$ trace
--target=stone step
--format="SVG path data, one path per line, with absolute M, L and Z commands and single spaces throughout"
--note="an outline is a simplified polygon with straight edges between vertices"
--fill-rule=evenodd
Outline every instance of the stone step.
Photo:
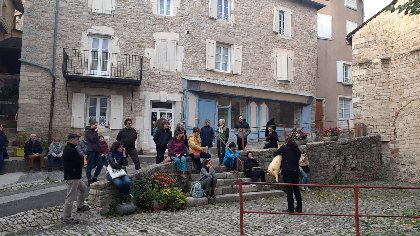
M 279 190 L 269 190 L 271 191 L 251 192 L 243 193 L 243 197 L 244 201 L 254 200 L 256 199 L 272 197 L 283 197 L 285 193 L 283 191 Z M 216 199 L 213 201 L 216 203 L 235 202 L 239 202 L 239 194 L 237 193 L 231 193 L 233 194 L 228 194 L 216 196 Z M 208 201 L 206 197 L 200 198 L 187 197 L 187 207 L 195 207 L 205 205 L 209 204 L 208 203 Z
M 221 173 L 216 173 L 217 180 L 218 179 L 236 179 L 236 175 L 230 172 L 223 172 Z M 200 174 L 191 174 L 191 181 L 198 181 L 200 178 Z M 245 176 L 243 172 L 239 172 L 238 175 L 239 178 L 243 178 Z
M 216 187 L 215 190 L 215 194 L 218 195 L 222 195 L 238 193 L 238 189 L 237 186 L 232 186 L 234 187 L 228 186 L 224 186 L 220 187 Z M 251 192 L 256 192 L 258 191 L 258 187 L 257 186 L 245 185 L 244 184 L 242 192 L 244 193 Z
M 226 186 L 230 186 L 237 181 L 236 177 L 235 179 L 219 179 L 218 178 L 216 187 Z M 245 182 L 249 182 L 252 180 L 249 178 L 239 178 L 243 181 Z

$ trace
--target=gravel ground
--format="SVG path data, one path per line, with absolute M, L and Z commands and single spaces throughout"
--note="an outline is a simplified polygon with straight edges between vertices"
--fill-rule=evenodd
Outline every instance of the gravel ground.
M 23 235 L 176 235 L 239 235 L 239 203 L 228 203 L 192 208 L 177 212 L 140 213 L 132 216 L 104 218 L 92 213 L 74 215 L 83 221 L 80 225 L 64 225 L 59 221 L 61 207 L 55 207 L 39 210 L 33 210 L 6 217 L 0 219 L 0 234 Z M 245 235 L 355 235 L 354 221 L 353 217 L 325 217 L 286 215 L 265 215 L 247 214 L 245 218 Z M 362 189 L 360 196 L 360 213 L 365 214 L 387 214 L 420 215 L 420 190 L 368 190 Z M 354 207 L 352 189 L 335 190 L 327 189 L 315 189 L 311 191 L 303 193 L 305 212 L 339 213 L 353 213 Z M 361 220 L 361 235 L 420 235 L 420 220 L 396 218 L 363 218 Z M 262 199 L 245 202 L 245 210 L 259 210 L 280 211 L 286 209 L 286 197 L 276 198 Z M 370 182 L 361 184 L 376 185 L 387 185 L 391 186 L 408 184 L 394 182 Z

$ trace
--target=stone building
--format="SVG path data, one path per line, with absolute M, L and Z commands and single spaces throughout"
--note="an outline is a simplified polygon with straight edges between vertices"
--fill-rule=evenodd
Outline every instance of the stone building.
M 346 35 L 352 31 L 363 22 L 364 6 L 362 0 L 337 0 L 333 1 L 323 0 L 316 0 L 326 6 L 318 11 L 317 29 L 318 37 L 318 65 L 316 87 L 315 129 L 320 130 L 331 127 L 339 127 L 343 130 L 353 129 L 352 101 L 352 49 L 345 39 Z
M 368 133 L 381 135 L 384 158 L 392 169 L 391 175 L 398 178 L 414 182 L 420 182 L 420 143 L 418 137 L 420 130 L 420 113 L 419 109 L 420 105 L 420 15 L 408 16 L 401 14 L 387 12 L 383 10 L 352 32 L 348 37 L 353 47 L 353 87 L 354 115 L 359 118 L 367 127 Z
M 306 131 L 310 131 L 313 112 L 317 56 L 316 13 L 324 5 L 308 0 L 263 0 L 259 1 L 215 0 L 129 0 L 125 1 L 103 0 L 45 1 L 26 1 L 26 15 L 24 29 L 19 107 L 18 132 L 36 132 L 45 137 L 50 129 L 52 137 L 63 138 L 68 131 L 81 133 L 90 118 L 98 119 L 100 126 L 100 132 L 113 140 L 126 117 L 133 118 L 136 129 L 140 130 L 137 148 L 154 149 L 152 135 L 154 122 L 161 117 L 169 118 L 172 130 L 178 122 L 184 121 L 189 131 L 195 126 L 202 126 L 205 119 L 210 119 L 213 127 L 221 117 L 226 119 L 228 127 L 233 128 L 238 116 L 242 113 L 253 128 L 252 138 L 256 139 L 269 117 L 277 117 L 277 122 L 289 126 L 305 124 Z

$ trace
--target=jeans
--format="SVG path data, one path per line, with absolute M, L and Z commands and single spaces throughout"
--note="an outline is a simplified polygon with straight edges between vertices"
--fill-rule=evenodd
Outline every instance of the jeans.
M 225 154 L 226 146 L 224 143 L 219 140 L 217 142 L 217 151 L 219 159 L 219 163 L 220 165 L 223 164 L 223 159 Z
M 223 165 L 229 169 L 229 171 L 234 171 L 236 168 L 236 158 L 230 158 L 226 159 L 223 163 Z
M 171 160 L 175 162 L 176 168 L 177 171 L 186 172 L 187 168 L 186 161 L 186 156 L 180 156 L 179 158 L 175 156 L 173 156 L 172 155 Z
M 288 211 L 290 212 L 294 212 L 295 210 L 293 193 L 294 195 L 297 203 L 296 207 L 296 211 L 301 211 L 302 209 L 302 199 L 300 191 L 299 186 L 288 186 L 287 185 L 286 190 L 288 205 Z M 285 170 L 283 171 L 282 171 L 284 183 L 288 183 L 297 184 L 299 183 L 299 172 L 293 171 L 289 171 Z
M 130 194 L 130 189 L 131 183 L 130 179 L 128 175 L 126 175 L 113 179 L 110 178 L 109 173 L 107 176 L 107 179 L 113 183 L 113 184 L 120 192 L 126 196 Z
M 96 166 L 96 167 L 93 178 L 97 178 L 98 177 L 103 167 L 103 164 L 102 159 L 99 154 L 99 152 L 89 151 L 87 153 L 88 162 L 86 170 L 86 176 L 88 180 L 92 178 L 92 176 L 91 172 L 94 166 L 95 164 Z
M 102 156 L 101 154 L 101 158 L 103 166 L 108 166 L 108 163 L 106 155 Z
M 61 169 L 63 166 L 63 158 L 61 157 L 56 156 L 55 158 L 52 154 L 51 154 L 47 156 L 48 159 L 47 164 L 47 168 L 51 168 L 53 167 L 53 163 L 56 159 L 57 160 L 59 161 L 59 165 Z
M 300 168 L 300 174 L 301 178 L 300 183 L 303 184 L 308 184 L 309 180 L 309 173 L 306 173 L 300 166 L 299 170 Z
M 0 174 L 1 172 L 3 167 L 4 161 L 4 157 L 2 147 L 0 147 Z

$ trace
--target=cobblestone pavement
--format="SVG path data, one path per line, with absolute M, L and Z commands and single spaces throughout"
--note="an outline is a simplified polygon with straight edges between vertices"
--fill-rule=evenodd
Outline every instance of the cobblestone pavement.
M 0 219 L 1 235 L 5 234 L 16 235 L 152 235 L 239 235 L 239 203 L 228 203 L 192 208 L 177 212 L 140 213 L 132 216 L 106 218 L 89 213 L 75 215 L 83 222 L 79 225 L 64 225 L 59 222 L 61 207 L 55 207 L 39 210 L 33 210 L 6 217 Z M 354 219 L 350 217 L 323 217 L 276 215 L 250 215 L 245 215 L 245 235 L 354 235 Z M 420 215 L 420 190 L 362 190 L 360 196 L 361 213 L 372 214 L 391 214 Z M 338 213 L 353 213 L 353 200 L 352 189 L 340 190 L 321 189 L 303 193 L 304 203 L 304 211 L 309 212 Z M 420 220 L 390 218 L 361 218 L 361 235 L 420 235 Z M 280 211 L 286 208 L 286 197 L 263 199 L 245 202 L 245 210 L 259 210 Z M 376 185 L 401 185 L 401 183 L 368 182 L 363 184 Z

